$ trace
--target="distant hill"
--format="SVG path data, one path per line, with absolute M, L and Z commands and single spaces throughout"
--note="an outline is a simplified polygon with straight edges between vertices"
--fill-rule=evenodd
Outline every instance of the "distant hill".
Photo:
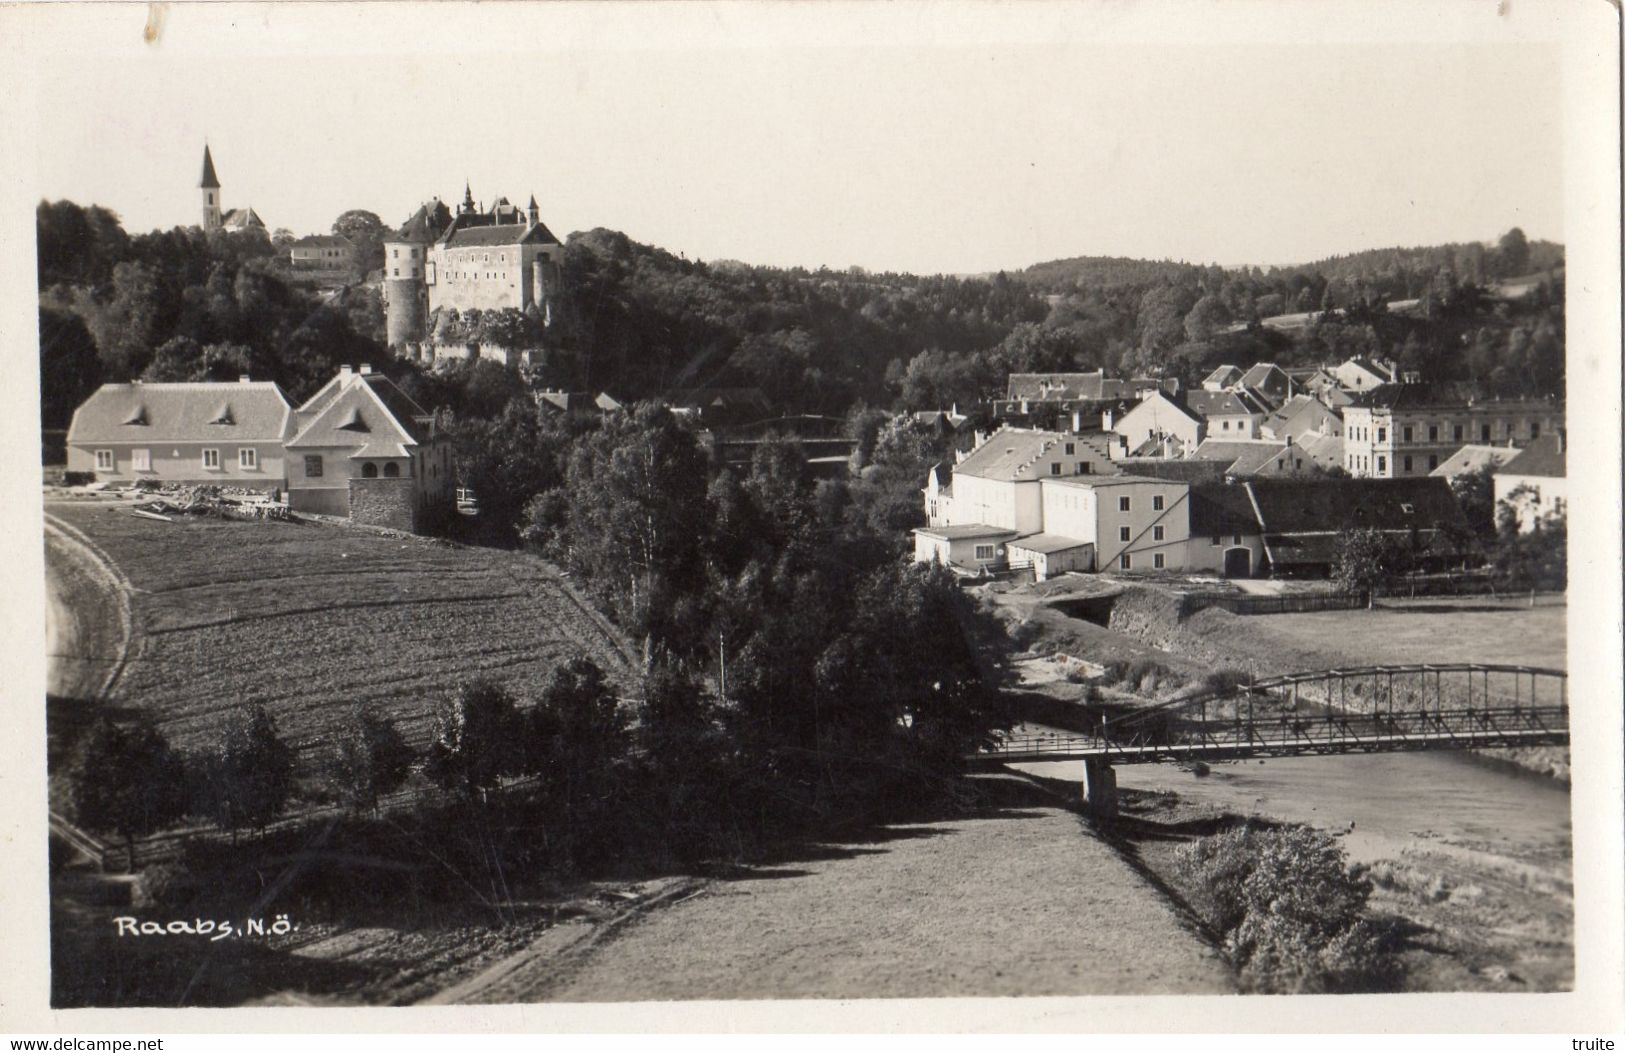
M 1101 288 L 1125 285 L 1143 285 L 1163 280 L 1176 280 L 1196 269 L 1205 269 L 1198 265 L 1167 260 L 1157 261 L 1118 257 L 1097 257 L 1082 256 L 1036 263 L 1012 275 L 1044 289 L 1088 287 Z

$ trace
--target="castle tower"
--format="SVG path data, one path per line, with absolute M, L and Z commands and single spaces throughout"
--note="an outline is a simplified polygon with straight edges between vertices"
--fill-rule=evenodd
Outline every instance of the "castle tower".
M 435 215 L 443 207 L 437 199 L 420 208 L 399 231 L 383 238 L 384 260 L 383 286 L 386 311 L 386 340 L 390 347 L 398 350 L 421 344 L 426 338 L 428 303 L 427 283 L 431 281 L 432 264 L 428 261 L 428 250 L 437 236 Z
M 206 232 L 217 230 L 221 227 L 222 212 L 220 186 L 209 149 L 206 143 L 199 187 L 202 199 L 202 229 Z

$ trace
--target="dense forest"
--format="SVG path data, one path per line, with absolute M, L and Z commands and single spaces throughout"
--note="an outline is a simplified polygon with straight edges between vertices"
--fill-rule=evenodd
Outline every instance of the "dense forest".
M 1561 393 L 1563 377 L 1564 318 L 1561 246 L 1528 240 L 1514 227 L 1495 244 L 1376 250 L 1293 267 L 1258 269 L 1100 258 L 1044 262 L 1017 274 L 965 277 L 776 268 L 691 260 L 602 228 L 572 235 L 566 245 L 559 302 L 550 328 L 513 311 L 437 320 L 452 339 L 542 345 L 527 384 L 611 393 L 625 401 L 651 397 L 673 387 L 756 386 L 785 412 L 842 413 L 859 403 L 917 409 L 972 403 L 1001 393 L 1007 372 L 1104 369 L 1114 374 L 1148 373 L 1197 380 L 1219 362 L 1313 365 L 1359 354 L 1392 358 L 1431 381 L 1462 383 L 1482 393 Z M 231 378 L 243 373 L 280 382 L 295 400 L 305 397 L 344 361 L 385 367 L 433 405 L 462 409 L 462 391 L 391 357 L 384 345 L 382 304 L 377 289 L 364 283 L 324 296 L 290 285 L 282 256 L 264 232 L 208 233 L 190 227 L 130 236 L 108 209 L 42 201 L 37 213 L 44 414 L 47 426 L 63 426 L 73 406 L 101 381 Z M 333 225 L 353 233 L 382 229 L 373 214 L 351 209 Z M 1294 311 L 1308 316 L 1288 331 L 1258 323 Z

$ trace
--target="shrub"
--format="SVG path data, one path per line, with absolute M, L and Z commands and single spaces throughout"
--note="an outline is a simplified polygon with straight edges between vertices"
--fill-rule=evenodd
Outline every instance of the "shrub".
M 135 840 L 153 833 L 179 818 L 185 810 L 185 764 L 156 727 L 144 719 L 121 725 L 104 716 L 95 722 L 81 741 L 69 768 L 70 800 L 75 820 L 92 831 L 116 833 L 124 840 L 129 868 L 135 868 Z
M 357 809 L 375 809 L 380 798 L 398 789 L 409 775 L 415 755 L 398 730 L 390 722 L 357 706 L 353 707 L 338 735 L 337 764 L 332 774 L 331 787 L 344 802 Z
M 222 727 L 215 746 L 204 762 L 205 799 L 201 809 L 223 828 L 234 832 L 245 827 L 262 830 L 283 809 L 294 789 L 294 759 L 292 750 L 281 737 L 265 708 L 255 705 L 238 710 Z
M 179 909 L 187 907 L 200 891 L 200 885 L 189 869 L 178 863 L 162 863 L 148 867 L 139 874 L 132 889 L 132 905 L 137 908 L 154 909 Z
M 1248 987 L 1274 993 L 1382 990 L 1392 985 L 1398 970 L 1388 931 L 1365 917 L 1364 910 L 1373 885 L 1361 869 L 1348 867 L 1342 847 L 1330 836 L 1304 825 L 1268 829 L 1247 825 L 1183 847 L 1177 856 L 1181 873 L 1203 892 L 1212 924 L 1224 937 L 1226 950 Z
M 1200 686 L 1203 691 L 1210 691 L 1220 695 L 1251 682 L 1251 675 L 1243 670 L 1232 668 L 1210 671 L 1201 678 Z

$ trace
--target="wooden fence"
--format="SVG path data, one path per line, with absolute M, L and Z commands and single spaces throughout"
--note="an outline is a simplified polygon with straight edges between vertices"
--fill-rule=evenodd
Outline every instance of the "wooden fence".
M 1217 607 L 1238 615 L 1256 615 L 1356 609 L 1364 608 L 1369 604 L 1366 592 L 1318 592 L 1272 596 L 1220 593 L 1187 593 L 1184 597 L 1182 613 L 1185 617 L 1207 607 Z

